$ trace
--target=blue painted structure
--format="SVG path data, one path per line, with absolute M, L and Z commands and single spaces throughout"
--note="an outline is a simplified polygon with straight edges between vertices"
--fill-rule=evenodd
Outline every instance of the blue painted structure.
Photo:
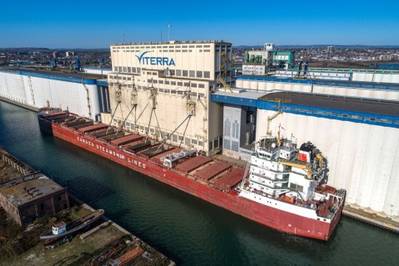
M 248 98 L 215 94 L 211 94 L 211 101 L 218 103 L 239 106 L 251 107 L 266 110 L 281 111 L 283 112 L 317 117 L 331 119 L 367 124 L 383 126 L 388 127 L 399 128 L 399 116 L 395 116 L 362 112 L 350 111 L 332 108 L 325 108 L 288 103 L 284 103 L 259 99 Z

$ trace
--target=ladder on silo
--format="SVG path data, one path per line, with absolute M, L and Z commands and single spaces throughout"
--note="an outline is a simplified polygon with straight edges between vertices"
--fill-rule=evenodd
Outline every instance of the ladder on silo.
M 31 95 L 32 102 L 33 106 L 37 106 L 35 104 L 35 100 L 34 95 L 32 83 L 31 76 L 28 76 L 28 84 Z
M 92 115 L 91 108 L 90 99 L 89 90 L 87 86 L 86 85 L 82 79 L 82 85 L 84 86 L 86 93 L 87 97 L 86 98 L 87 100 L 88 112 L 90 119 Z

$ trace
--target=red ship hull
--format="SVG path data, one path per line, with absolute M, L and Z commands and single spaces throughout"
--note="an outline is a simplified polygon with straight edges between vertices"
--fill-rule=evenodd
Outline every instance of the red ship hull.
M 185 175 L 185 174 L 173 169 L 169 169 L 152 160 L 126 151 L 118 147 L 85 134 L 71 128 L 65 127 L 60 124 L 54 123 L 52 125 L 53 135 L 58 138 L 70 143 L 136 171 L 194 196 L 261 224 L 279 231 L 299 236 L 323 240 L 328 240 L 332 234 L 341 217 L 343 203 L 331 223 L 304 217 L 267 206 L 238 196 L 236 191 L 225 192 L 218 190 L 206 183 L 200 182 Z

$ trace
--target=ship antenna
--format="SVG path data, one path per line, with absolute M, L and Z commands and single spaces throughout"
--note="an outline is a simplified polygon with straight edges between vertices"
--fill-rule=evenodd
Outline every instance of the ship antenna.
M 277 142 L 278 146 L 281 146 L 281 123 L 280 123 L 278 128 L 277 137 Z

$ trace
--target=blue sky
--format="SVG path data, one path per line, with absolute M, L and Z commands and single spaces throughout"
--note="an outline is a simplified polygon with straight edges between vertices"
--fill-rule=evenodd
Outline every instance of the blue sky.
M 125 41 L 158 41 L 167 39 L 167 24 L 171 25 L 171 39 L 223 39 L 237 45 L 248 44 L 252 45 L 273 42 L 277 44 L 354 44 L 377 45 L 399 45 L 399 0 L 393 1 L 380 0 L 346 1 L 307 0 L 297 1 L 227 1 L 223 0 L 211 1 L 207 0 L 187 1 L 130 0 L 86 1 L 43 0 L 29 1 L 2 0 L 0 6 L 0 47 L 26 47 L 75 48 L 105 48 L 110 44 Z

